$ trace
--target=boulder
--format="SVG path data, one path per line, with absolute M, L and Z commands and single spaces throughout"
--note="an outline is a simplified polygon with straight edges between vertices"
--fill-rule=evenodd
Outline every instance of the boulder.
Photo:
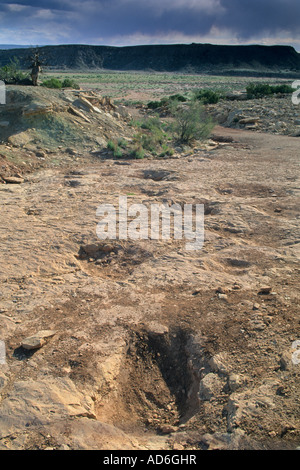
M 254 124 L 256 124 L 260 122 L 260 117 L 246 117 L 248 118 L 243 118 L 239 120 L 239 123 L 243 125 Z
M 48 339 L 54 336 L 56 332 L 51 330 L 43 330 L 31 336 L 26 338 L 21 342 L 21 346 L 25 349 L 28 350 L 32 350 L 41 348 L 46 342 L 47 340 Z
M 24 179 L 21 177 L 3 177 L 2 175 L 2 177 L 7 184 L 20 184 L 24 182 Z
M 225 380 L 221 378 L 216 374 L 212 373 L 208 373 L 200 382 L 199 393 L 199 397 L 201 400 L 208 401 L 215 397 L 219 396 L 221 393 L 225 385 Z
M 12 145 L 18 147 L 22 147 L 29 143 L 32 139 L 32 138 L 29 132 L 25 131 L 21 132 L 19 132 L 10 136 L 8 139 L 8 142 Z
M 28 117 L 34 116 L 42 114 L 46 114 L 51 112 L 53 111 L 53 107 L 52 103 L 46 102 L 33 102 L 29 105 L 24 107 L 22 112 L 23 116 Z
M 80 111 L 72 106 L 69 106 L 68 108 L 68 112 L 78 117 L 79 117 L 85 121 L 89 123 L 91 122 L 85 115 L 85 114 Z
M 228 356 L 226 352 L 221 352 L 212 357 L 209 361 L 209 364 L 213 371 L 216 372 L 226 375 L 230 374 L 231 368 Z

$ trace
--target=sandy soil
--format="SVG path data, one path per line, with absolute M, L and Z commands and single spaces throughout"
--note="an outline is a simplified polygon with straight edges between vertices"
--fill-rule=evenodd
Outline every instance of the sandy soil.
M 299 138 L 263 134 L 217 127 L 214 132 L 219 147 L 211 151 L 195 148 L 178 158 L 118 161 L 109 159 L 80 159 L 57 168 L 47 168 L 25 175 L 23 184 L 0 184 L 1 202 L 0 304 L 1 338 L 6 347 L 6 364 L 0 365 L 0 449 L 168 449 L 261 448 L 292 449 L 299 446 L 299 366 L 293 345 L 299 338 Z M 185 240 L 137 240 L 101 242 L 96 235 L 96 208 L 103 203 L 117 204 L 120 195 L 127 195 L 129 203 L 205 204 L 205 242 L 201 251 L 186 251 Z M 21 347 L 22 340 L 43 330 L 55 332 L 40 349 L 29 351 Z

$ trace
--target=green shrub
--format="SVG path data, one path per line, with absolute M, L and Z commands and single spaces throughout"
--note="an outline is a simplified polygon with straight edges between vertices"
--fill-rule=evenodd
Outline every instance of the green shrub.
M 256 98 L 261 98 L 272 94 L 272 89 L 270 85 L 269 84 L 261 83 L 254 83 L 250 84 L 246 87 L 247 97 L 251 99 Z
M 55 89 L 68 88 L 79 89 L 80 87 L 75 80 L 69 78 L 65 78 L 62 82 L 60 79 L 52 77 L 52 78 L 47 79 L 42 82 L 42 86 Z
M 121 138 L 118 141 L 118 146 L 122 148 L 122 149 L 126 149 L 128 144 L 128 143 L 125 139 Z
M 152 153 L 152 155 L 157 155 L 161 150 L 161 146 L 168 137 L 164 130 L 165 124 L 157 117 L 150 117 L 137 124 L 140 130 L 134 137 L 134 141 L 135 145 L 147 151 Z
M 107 148 L 112 151 L 115 151 L 118 145 L 117 144 L 117 143 L 111 140 L 108 140 L 107 144 Z
M 128 125 L 131 127 L 140 127 L 142 126 L 142 122 L 138 120 L 131 119 Z
M 116 158 L 120 158 L 123 157 L 123 152 L 119 145 L 120 139 L 118 143 L 116 141 L 110 140 L 107 143 L 107 148 L 111 151 L 113 152 L 113 156 Z
M 186 102 L 187 100 L 184 96 L 179 94 L 175 94 L 168 97 L 164 97 L 159 101 L 150 101 L 147 105 L 148 108 L 154 110 L 161 108 L 167 108 L 171 103 L 175 101 L 180 102 Z
M 292 87 L 286 84 L 276 85 L 271 85 L 263 83 L 251 83 L 253 84 L 249 84 L 246 88 L 247 95 L 248 99 L 261 98 L 279 93 L 286 94 L 293 93 L 293 90 L 294 91 Z
M 130 152 L 130 157 L 132 158 L 139 159 L 143 159 L 145 155 L 144 149 L 143 149 L 141 145 L 140 145 L 136 147 Z
M 159 101 L 150 101 L 147 105 L 148 108 L 154 110 L 165 107 L 167 106 L 169 102 L 168 98 L 163 98 Z
M 121 148 L 118 147 L 114 150 L 113 155 L 116 158 L 122 158 L 123 154 L 123 153 L 121 149 Z
M 286 84 L 283 84 L 279 85 L 270 87 L 272 88 L 272 93 L 275 94 L 279 93 L 286 94 L 290 94 L 294 92 L 295 91 L 290 85 Z
M 200 101 L 204 104 L 215 104 L 219 102 L 220 98 L 220 94 L 211 90 L 207 90 L 203 89 L 198 91 L 195 93 L 195 98 Z
M 55 78 L 50 78 L 48 79 L 43 81 L 41 85 L 41 86 L 49 88 L 57 89 L 61 89 L 62 87 L 62 83 L 59 79 Z
M 80 89 L 80 87 L 78 83 L 74 80 L 70 78 L 65 78 L 62 83 L 62 88 L 67 88 Z
M 140 125 L 140 126 L 142 129 L 146 129 L 150 131 L 154 131 L 159 130 L 162 128 L 162 123 L 159 117 L 150 117 L 152 118 L 145 119 Z
M 167 144 L 163 144 L 162 147 L 162 151 L 159 155 L 159 157 L 172 156 L 174 154 L 174 150 L 166 145 Z
M 204 140 L 209 137 L 214 126 L 212 119 L 206 115 L 205 111 L 201 102 L 197 101 L 193 101 L 185 105 L 178 105 L 178 103 L 172 108 L 172 115 L 174 119 L 172 127 L 175 135 L 181 143 L 190 144 L 194 140 Z
M 29 75 L 24 74 L 20 69 L 20 67 L 19 62 L 17 58 L 12 59 L 14 60 L 10 60 L 10 63 L 0 68 L 0 80 L 7 84 L 16 84 L 20 83 L 29 79 Z
M 169 100 L 174 101 L 182 102 L 186 102 L 187 100 L 187 98 L 183 97 L 185 96 L 178 94 L 173 95 L 169 96 Z

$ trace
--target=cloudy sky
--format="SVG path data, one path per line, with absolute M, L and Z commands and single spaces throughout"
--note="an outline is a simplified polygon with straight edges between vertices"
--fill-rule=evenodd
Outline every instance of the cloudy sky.
M 39 0 L 5 0 L 0 2 L 0 44 L 27 44 L 32 46 L 50 44 L 94 44 L 124 46 L 122 45 L 189 43 L 193 42 L 219 44 L 285 44 L 292 45 L 300 52 L 300 0 L 294 0 Z

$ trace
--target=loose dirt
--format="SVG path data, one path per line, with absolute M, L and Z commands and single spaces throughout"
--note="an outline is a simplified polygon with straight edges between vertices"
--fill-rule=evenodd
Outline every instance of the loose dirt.
M 0 304 L 1 340 L 5 344 L 6 362 L 0 365 L 0 449 L 295 449 L 299 444 L 299 368 L 296 341 L 300 339 L 299 322 L 299 191 L 298 172 L 299 138 L 217 127 L 214 131 L 215 145 L 211 150 L 197 147 L 170 158 L 119 161 L 78 151 L 76 158 L 64 153 L 59 166 L 36 158 L 39 167 L 28 167 L 28 149 L 14 147 L 4 150 L 27 159 L 20 184 L 0 184 L 1 202 Z M 186 251 L 186 240 L 99 240 L 95 232 L 99 219 L 95 213 L 100 204 L 118 205 L 119 195 L 128 197 L 128 204 L 205 204 L 205 241 L 202 250 Z M 21 345 L 23 339 L 45 330 L 56 331 L 39 350 L 26 350 Z M 13 176 L 23 168 L 14 169 L 8 163 L 4 173 Z

